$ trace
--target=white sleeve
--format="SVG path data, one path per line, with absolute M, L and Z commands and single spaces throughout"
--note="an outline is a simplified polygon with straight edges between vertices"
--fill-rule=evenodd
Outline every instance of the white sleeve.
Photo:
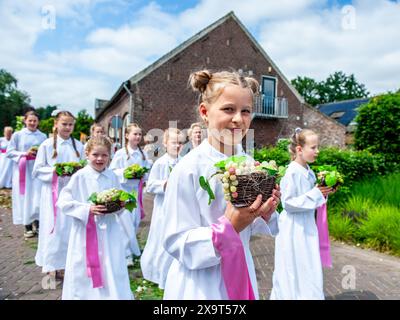
M 289 174 L 285 176 L 281 183 L 282 203 L 286 211 L 292 213 L 300 212 L 304 212 L 304 210 L 312 210 L 317 208 L 324 204 L 326 200 L 320 190 L 316 186 L 309 191 L 299 196 L 296 196 L 296 182 L 293 174 Z
M 114 156 L 112 160 L 110 165 L 110 169 L 115 173 L 118 178 L 120 184 L 121 183 L 122 184 L 127 182 L 127 180 L 123 175 L 125 168 L 123 161 L 123 158 L 119 155 L 121 154 L 117 152 Z
M 162 174 L 163 166 L 158 163 L 155 163 L 151 169 L 151 170 L 149 174 L 149 179 L 148 179 L 146 191 L 149 193 L 158 194 L 163 194 L 165 193 L 164 188 L 165 182 L 166 184 L 167 179 L 162 179 Z
M 19 135 L 18 134 L 14 134 L 11 139 L 6 151 L 6 157 L 18 163 L 20 159 L 20 157 L 26 154 L 26 152 L 20 151 L 17 150 L 18 140 Z
M 271 216 L 268 222 L 266 222 L 263 218 L 259 217 L 255 219 L 251 225 L 251 233 L 252 235 L 259 234 L 264 234 L 274 236 L 276 236 L 279 232 L 278 222 L 279 214 L 275 211 Z
M 47 150 L 45 146 L 46 145 L 41 144 L 39 147 L 36 157 L 32 173 L 32 178 L 37 178 L 43 182 L 51 183 L 53 177 L 54 167 L 47 164 L 47 158 L 46 154 Z
M 201 214 L 197 199 L 194 180 L 196 180 L 192 174 L 176 168 L 171 173 L 168 187 L 166 191 L 164 207 L 166 217 L 165 236 L 163 244 L 166 251 L 187 268 L 191 270 L 207 268 L 216 265 L 220 264 L 220 258 L 214 247 L 212 240 L 212 230 L 210 226 L 206 227 L 201 225 Z
M 80 220 L 84 224 L 86 225 L 88 221 L 91 204 L 87 202 L 81 202 L 76 200 L 76 194 L 80 192 L 79 184 L 79 180 L 74 174 L 68 184 L 61 190 L 58 199 L 56 206 L 60 209 L 61 214 L 62 213 Z

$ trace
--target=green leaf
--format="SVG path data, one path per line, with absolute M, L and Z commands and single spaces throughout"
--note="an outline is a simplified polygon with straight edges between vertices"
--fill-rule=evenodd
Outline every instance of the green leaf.
M 136 208 L 136 200 L 135 202 L 131 201 L 127 202 L 125 204 L 125 209 L 126 209 L 131 212 Z
M 200 176 L 199 181 L 201 188 L 208 192 L 209 198 L 208 205 L 210 205 L 213 199 L 214 201 L 215 197 L 215 196 L 211 188 L 209 183 L 205 178 L 204 176 Z
M 63 174 L 63 168 L 59 167 L 61 166 L 56 166 L 56 169 L 55 170 L 57 175 L 60 176 Z
M 124 191 L 122 191 L 119 197 L 120 202 L 121 201 L 126 201 L 130 199 L 128 198 L 130 198 L 128 193 Z
M 88 199 L 88 201 L 93 203 L 96 204 L 97 200 L 97 193 L 95 192 L 93 193 L 92 193 Z

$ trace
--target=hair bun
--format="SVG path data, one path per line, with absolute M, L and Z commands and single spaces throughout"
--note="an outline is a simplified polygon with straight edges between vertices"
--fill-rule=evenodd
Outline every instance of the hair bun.
M 189 78 L 189 82 L 191 86 L 194 91 L 198 91 L 202 93 L 206 90 L 208 84 L 212 77 L 212 75 L 210 71 L 206 70 L 200 70 L 202 71 L 192 72 Z

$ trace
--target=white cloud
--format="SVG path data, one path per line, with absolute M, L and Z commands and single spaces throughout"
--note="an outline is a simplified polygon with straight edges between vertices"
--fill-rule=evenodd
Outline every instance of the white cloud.
M 41 0 L 27 6 L 24 1 L 5 0 L 0 3 L 0 37 L 6 45 L 1 47 L 0 56 L 2 67 L 13 73 L 20 81 L 20 88 L 31 94 L 33 105 L 59 104 L 76 112 L 84 107 L 93 108 L 95 97 L 108 99 L 113 95 L 119 84 L 144 68 L 188 38 L 232 10 L 253 34 L 289 80 L 298 75 L 314 77 L 318 80 L 324 79 L 331 73 L 338 70 L 353 74 L 373 93 L 399 88 L 398 77 L 400 73 L 400 52 L 398 44 L 398 31 L 400 27 L 400 4 L 384 0 L 362 0 L 353 2 L 355 13 L 355 30 L 343 29 L 344 15 L 340 6 L 327 7 L 327 1 L 307 0 L 292 1 L 286 0 L 233 0 L 229 1 L 203 0 L 193 7 L 177 14 L 168 14 L 158 3 L 152 2 L 132 14 L 131 22 L 114 28 L 95 27 L 91 16 L 93 7 L 102 3 L 126 9 L 126 3 L 122 0 L 117 3 L 106 0 L 75 0 L 61 1 Z M 41 7 L 52 3 L 56 8 L 57 19 L 68 19 L 68 22 L 91 26 L 91 32 L 86 36 L 84 47 L 58 51 L 43 52 L 38 55 L 33 53 L 33 47 L 43 31 Z

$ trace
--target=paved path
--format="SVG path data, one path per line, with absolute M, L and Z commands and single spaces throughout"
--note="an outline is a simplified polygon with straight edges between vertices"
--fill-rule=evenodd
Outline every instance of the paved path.
M 376 252 L 342 244 L 337 242 L 332 242 L 333 268 L 324 271 L 325 294 L 327 299 L 349 299 L 353 300 L 378 299 L 400 299 L 400 258 L 394 257 Z M 46 300 L 59 299 L 61 294 L 61 286 L 58 282 L 55 290 L 49 289 L 43 289 L 42 282 L 48 286 L 48 282 L 43 281 L 43 275 L 34 262 L 34 257 L 36 246 L 36 239 L 25 241 L 22 236 L 24 227 L 12 225 L 11 210 L 0 208 L 0 299 L 25 299 Z M 257 236 L 252 239 L 251 246 L 254 257 L 261 299 L 268 299 L 271 290 L 273 266 L 274 242 L 272 238 L 263 236 Z M 150 214 L 147 215 L 141 226 L 139 237 L 145 240 L 150 222 Z M 146 212 L 151 213 L 152 201 L 151 196 L 145 196 L 145 203 Z

